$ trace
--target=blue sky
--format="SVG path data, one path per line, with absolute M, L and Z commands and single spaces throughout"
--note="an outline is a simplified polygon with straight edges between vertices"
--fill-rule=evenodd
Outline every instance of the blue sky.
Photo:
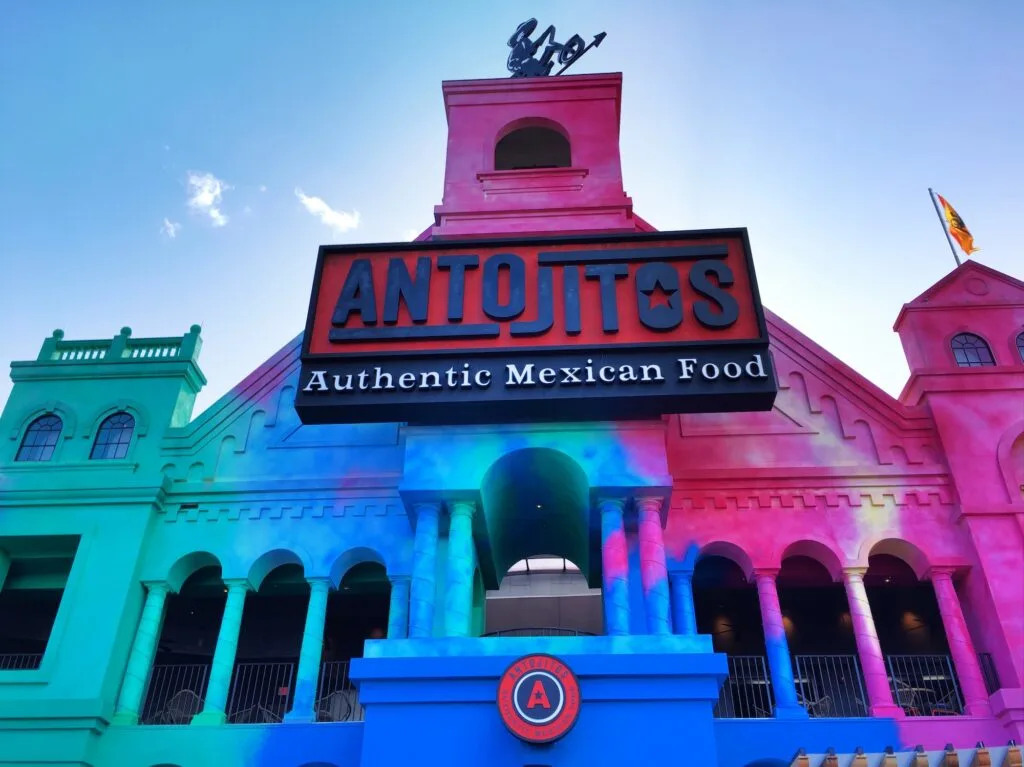
M 957 207 L 982 249 L 978 261 L 1024 278 L 1019 220 L 1024 207 L 1024 3 L 710 0 L 623 3 L 598 0 L 513 4 L 388 0 L 366 3 L 324 1 L 228 3 L 46 3 L 12 0 L 4 4 L 0 41 L 0 361 L 34 358 L 44 337 L 60 326 L 73 339 L 113 337 L 124 324 L 138 337 L 180 335 L 198 321 L 204 328 L 203 368 L 210 382 L 198 405 L 205 408 L 302 329 L 318 244 L 402 240 L 426 227 L 440 198 L 446 136 L 440 81 L 505 76 L 506 39 L 531 14 L 564 37 L 608 31 L 607 39 L 573 68 L 577 73 L 619 71 L 624 75 L 622 153 L 626 186 L 639 214 L 661 229 L 748 226 L 765 304 L 889 392 L 899 393 L 908 371 L 892 326 L 900 307 L 955 266 L 926 191 L 931 185 Z

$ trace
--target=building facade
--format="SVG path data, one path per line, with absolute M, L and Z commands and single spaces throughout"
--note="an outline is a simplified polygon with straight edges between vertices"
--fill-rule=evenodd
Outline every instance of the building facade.
M 771 411 L 689 413 L 639 421 L 433 426 L 400 423 L 304 424 L 296 413 L 301 335 L 198 416 L 200 328 L 174 338 L 136 339 L 127 327 L 111 340 L 78 341 L 54 331 L 35 360 L 11 363 L 14 386 L 0 422 L 0 765 L 94 765 L 102 767 L 342 767 L 419 764 L 608 765 L 641 762 L 729 767 L 841 763 L 823 755 L 865 753 L 858 765 L 951 764 L 947 743 L 969 764 L 1021 764 L 1009 740 L 1024 740 L 1024 283 L 970 260 L 901 308 L 895 322 L 912 372 L 899 400 L 887 395 L 770 311 L 766 315 L 779 392 Z M 442 201 L 420 239 L 544 234 L 651 232 L 623 188 L 619 151 L 620 75 L 444 82 L 449 139 Z M 547 746 L 525 742 L 501 723 L 498 682 L 514 660 L 533 653 L 549 653 L 571 668 L 580 688 L 579 715 L 568 734 Z

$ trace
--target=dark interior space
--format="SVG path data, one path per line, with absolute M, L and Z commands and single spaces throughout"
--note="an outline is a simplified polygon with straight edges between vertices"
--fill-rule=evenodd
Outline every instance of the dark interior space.
M 865 585 L 881 647 L 884 654 L 947 654 L 949 650 L 933 586 L 928 582 L 919 581 L 912 568 L 900 559 L 889 554 L 870 557 L 868 570 L 865 576 Z
M 765 655 L 765 645 L 757 591 L 755 587 L 747 581 L 740 567 L 730 559 L 718 556 L 701 557 L 695 568 L 693 579 L 694 599 L 698 632 L 711 635 L 715 651 L 733 655 Z
M 0 546 L 10 557 L 8 571 L 0 589 L 0 670 L 25 670 L 38 668 L 48 644 L 72 566 L 79 540 L 78 536 L 25 536 L 6 538 L 0 541 Z
M 571 167 L 571 151 L 568 139 L 554 129 L 543 127 L 524 127 L 510 133 L 497 142 L 495 153 L 495 171 L 566 167 Z
M 793 556 L 784 561 L 777 579 L 777 586 L 790 652 L 795 655 L 804 654 L 856 654 L 857 649 L 844 586 L 833 581 L 825 567 L 811 557 Z

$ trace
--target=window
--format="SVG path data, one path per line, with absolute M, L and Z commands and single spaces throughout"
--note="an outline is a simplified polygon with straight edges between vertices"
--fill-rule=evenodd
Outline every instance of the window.
M 962 333 L 955 336 L 950 343 L 958 367 L 971 367 L 994 366 L 995 362 L 989 347 L 981 337 L 968 333 Z
M 48 461 L 52 456 L 58 441 L 63 425 L 62 419 L 53 414 L 48 414 L 35 419 L 27 429 L 15 458 L 16 461 Z
M 9 567 L 0 587 L 0 671 L 37 670 L 46 651 L 61 603 L 78 545 L 78 536 L 25 536 L 0 538 L 0 551 L 9 562 Z
M 514 131 L 499 140 L 495 149 L 495 171 L 566 167 L 571 167 L 571 151 L 568 139 L 556 130 L 544 127 L 526 127 Z
M 1022 332 L 1017 335 L 1016 340 L 1016 344 L 1017 350 L 1022 362 L 1024 362 L 1024 332 Z
M 114 414 L 104 420 L 100 427 L 90 455 L 90 459 L 123 459 L 127 454 L 129 445 L 134 431 L 135 421 L 132 415 L 123 411 Z

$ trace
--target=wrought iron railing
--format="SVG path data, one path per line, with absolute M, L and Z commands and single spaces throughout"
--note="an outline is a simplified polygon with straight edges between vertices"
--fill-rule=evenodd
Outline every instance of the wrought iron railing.
M 596 636 L 593 633 L 569 628 L 543 627 L 525 627 L 491 632 L 481 635 L 484 637 L 537 637 L 560 636 Z
M 928 716 L 959 715 L 963 713 L 963 703 L 959 684 L 950 657 L 946 655 L 886 655 L 891 687 L 896 704 L 903 708 L 908 716 Z
M 15 670 L 33 670 L 39 668 L 42 658 L 42 654 L 28 653 L 18 653 L 16 654 L 0 654 L 0 671 Z
M 764 656 L 728 656 L 729 675 L 720 689 L 719 699 L 714 709 L 714 716 L 720 718 L 771 718 L 773 714 L 773 694 Z
M 349 661 L 329 661 L 322 664 L 315 707 L 315 719 L 320 722 L 363 722 L 364 712 L 358 700 L 358 692 L 349 679 Z
M 290 709 L 294 693 L 293 686 L 295 663 L 287 662 L 264 663 L 258 662 L 244 662 L 235 664 L 226 713 L 229 723 L 271 723 L 283 721 L 283 717 Z
M 978 657 L 987 692 L 990 696 L 1001 688 L 1001 683 L 991 653 L 979 653 Z
M 152 668 L 140 718 L 140 724 L 189 724 L 192 718 L 203 709 L 210 668 L 210 664 L 167 664 L 156 665 Z
M 811 717 L 825 718 L 864 717 L 868 715 L 864 688 L 857 655 L 797 655 L 792 658 L 799 701 Z

